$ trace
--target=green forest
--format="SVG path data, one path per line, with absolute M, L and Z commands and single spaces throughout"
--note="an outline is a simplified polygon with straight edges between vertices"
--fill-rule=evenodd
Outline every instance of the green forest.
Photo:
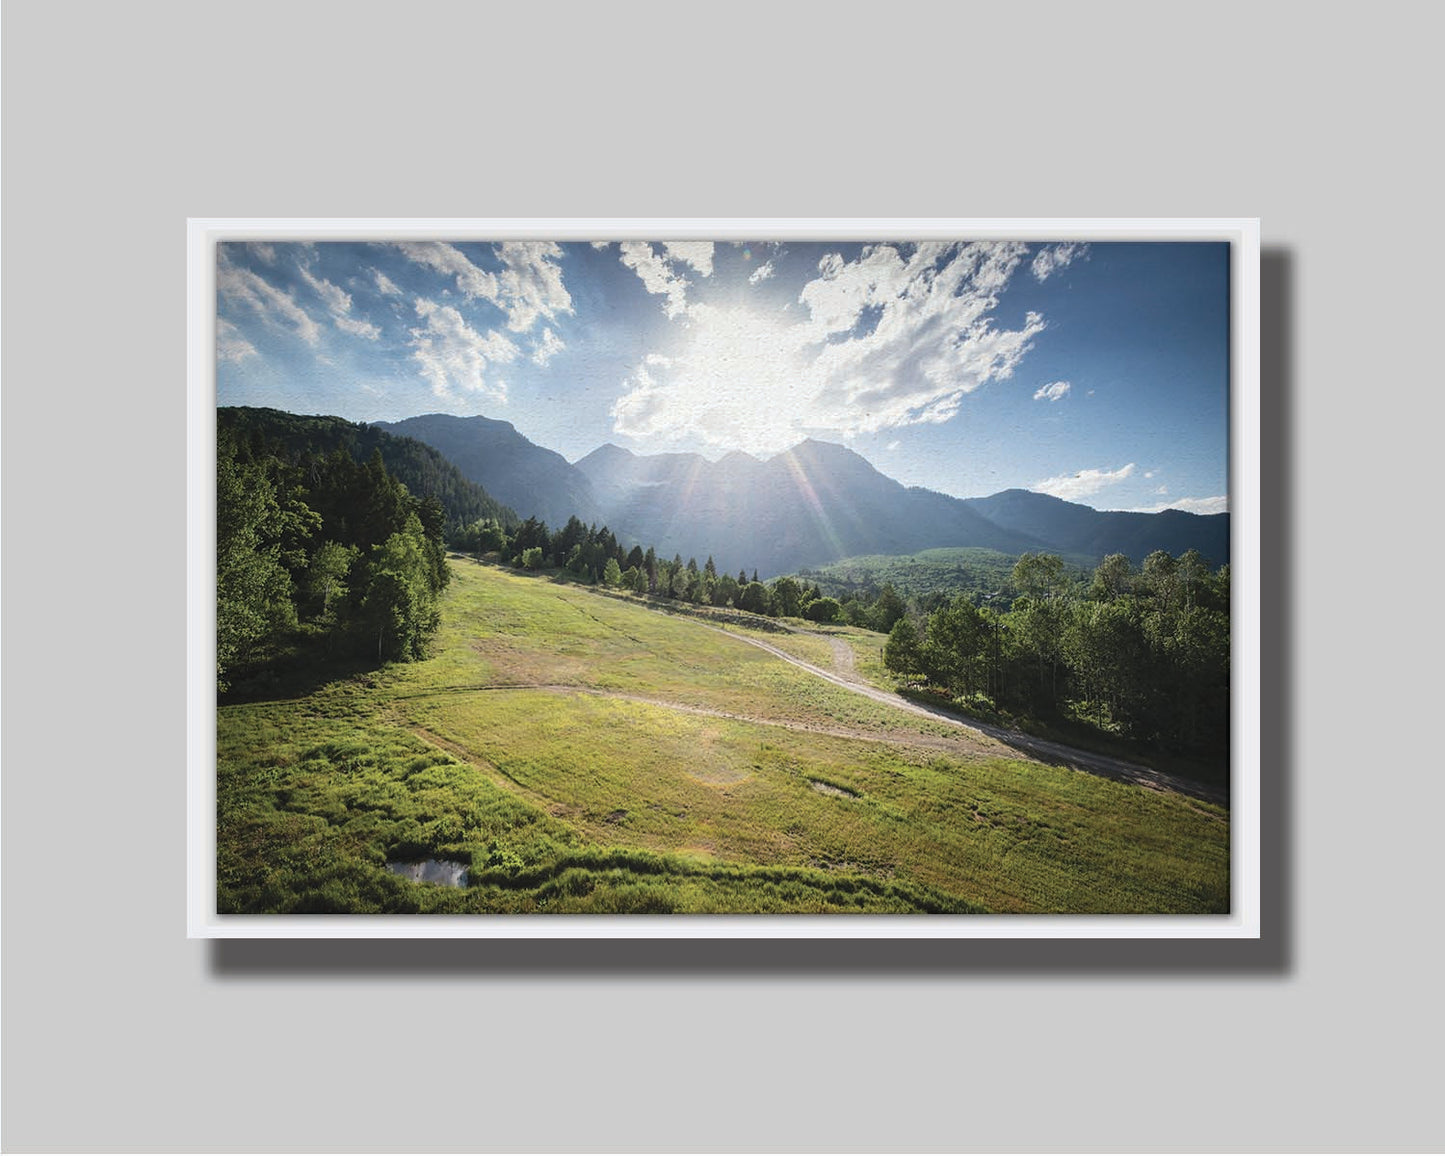
M 1230 667 L 1229 566 L 1211 571 L 1196 550 L 1176 556 L 1156 550 L 1136 570 L 1124 555 L 1109 555 L 1093 572 L 1071 573 L 1057 555 L 1025 554 L 1016 561 L 1005 589 L 978 599 L 961 594 L 923 616 L 903 616 L 893 625 L 883 654 L 886 666 L 928 694 L 930 690 L 965 709 L 1004 710 L 1025 718 L 1072 721 L 1166 751 L 1227 760 L 1230 716 Z
M 448 579 L 444 541 L 444 508 L 436 496 L 417 499 L 383 464 L 380 449 L 360 464 L 344 450 L 288 454 L 222 433 L 217 441 L 217 681 L 223 692 L 238 678 L 273 677 L 276 670 L 341 657 L 364 657 L 377 662 L 420 658 L 439 621 L 438 598 Z

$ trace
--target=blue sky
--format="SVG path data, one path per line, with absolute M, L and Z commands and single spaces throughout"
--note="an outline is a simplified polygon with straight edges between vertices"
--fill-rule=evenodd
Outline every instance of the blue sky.
M 531 440 L 575 460 L 608 440 L 640 453 L 693 449 L 713 459 L 735 449 L 766 457 L 809 437 L 846 444 L 898 481 L 966 497 L 1022 486 L 1103 509 L 1226 510 L 1228 459 L 1228 245 L 1224 243 L 1081 243 L 567 242 L 252 242 L 221 243 L 217 268 L 217 386 L 220 405 L 257 405 L 372 422 L 438 412 L 506 419 Z

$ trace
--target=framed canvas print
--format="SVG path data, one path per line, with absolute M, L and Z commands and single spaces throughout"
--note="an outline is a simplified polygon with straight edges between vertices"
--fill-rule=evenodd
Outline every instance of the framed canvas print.
M 1259 936 L 1259 258 L 1257 221 L 194 220 L 189 223 L 189 929 L 191 936 L 1255 937 Z

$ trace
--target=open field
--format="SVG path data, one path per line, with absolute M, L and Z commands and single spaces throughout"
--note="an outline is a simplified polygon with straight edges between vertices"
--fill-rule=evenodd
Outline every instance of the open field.
M 570 585 L 459 560 L 444 600 L 442 628 L 430 659 L 328 684 L 300 698 L 222 705 L 218 725 L 218 866 L 220 911 L 772 911 L 1220 912 L 1228 908 L 1228 811 L 1216 805 L 1045 765 L 986 737 L 858 696 L 709 625 Z M 828 636 L 769 634 L 767 640 L 820 667 L 852 660 L 860 678 L 877 653 L 878 636 L 839 629 Z M 410 881 L 387 871 L 386 862 L 432 857 L 466 864 L 469 885 L 459 888 Z

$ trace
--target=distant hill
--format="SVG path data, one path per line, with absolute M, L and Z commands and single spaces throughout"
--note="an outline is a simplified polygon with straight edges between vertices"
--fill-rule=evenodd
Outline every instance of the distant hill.
M 518 522 L 517 514 L 467 477 L 439 451 L 412 438 L 389 433 L 378 425 L 357 424 L 335 416 L 303 416 L 269 408 L 223 407 L 217 409 L 218 431 L 227 431 L 240 442 L 250 441 L 296 460 L 308 452 L 330 454 L 340 449 L 362 464 L 379 448 L 385 466 L 416 498 L 437 497 L 446 512 L 449 527 L 465 526 L 481 518 L 492 518 L 509 525 Z
M 589 523 L 605 520 L 588 478 L 567 462 L 562 455 L 532 443 L 507 422 L 479 416 L 463 417 L 433 413 L 393 423 L 375 423 L 381 429 L 417 440 L 438 450 L 466 476 L 524 517 L 535 516 L 554 528 L 564 525 L 572 514 Z
M 822 566 L 801 569 L 796 576 L 806 584 L 817 584 L 824 593 L 844 601 L 852 597 L 873 600 L 885 584 L 890 584 L 899 595 L 924 599 L 935 593 L 970 595 L 976 601 L 1009 585 L 1016 556 L 978 547 L 941 547 L 906 555 L 868 555 L 845 558 Z
M 1175 556 L 1189 549 L 1197 549 L 1214 568 L 1230 561 L 1230 518 L 1228 514 L 1199 515 L 1171 509 L 1155 514 L 1097 510 L 1048 495 L 1014 488 L 988 497 L 965 499 L 965 503 L 999 527 L 1047 543 L 1051 551 L 1099 558 L 1112 553 L 1124 554 L 1137 564 L 1152 551 L 1162 549 Z

